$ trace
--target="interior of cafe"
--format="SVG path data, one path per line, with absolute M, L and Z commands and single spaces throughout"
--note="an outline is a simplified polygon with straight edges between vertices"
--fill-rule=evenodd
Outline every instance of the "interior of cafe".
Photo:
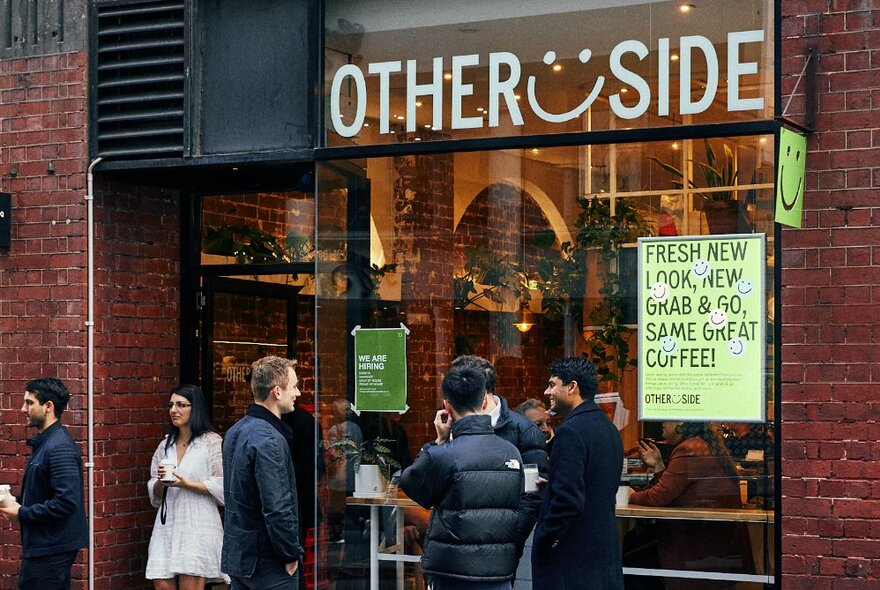
M 246 374 L 251 362 L 267 353 L 297 358 L 302 394 L 297 411 L 309 430 L 309 481 L 297 482 L 315 501 L 306 523 L 308 585 L 331 590 L 424 587 L 417 570 L 424 513 L 400 500 L 392 482 L 382 492 L 357 492 L 355 471 L 377 459 L 389 475 L 412 462 L 421 446 L 432 438 L 442 376 L 458 355 L 478 355 L 495 364 L 498 394 L 514 409 L 531 399 L 544 400 L 548 362 L 564 356 L 587 356 L 598 366 L 599 404 L 619 430 L 627 458 L 620 481 L 636 491 L 650 487 L 653 476 L 637 450 L 640 439 L 654 439 L 668 462 L 674 447 L 689 436 L 704 437 L 725 463 L 739 495 L 674 498 L 665 506 L 617 506 L 628 588 L 762 588 L 774 581 L 775 562 L 775 295 L 778 288 L 773 213 L 776 136 L 746 125 L 771 118 L 774 98 L 772 2 L 709 2 L 688 16 L 674 2 L 620 3 L 578 9 L 566 1 L 538 7 L 528 3 L 505 3 L 503 10 L 421 5 L 421 13 L 398 2 L 376 4 L 356 0 L 327 3 L 324 61 L 326 156 L 316 164 L 313 189 L 201 195 L 195 221 L 200 240 L 197 280 L 203 294 L 200 371 L 221 434 L 244 413 L 250 400 Z M 659 419 L 643 416 L 640 396 L 641 334 L 639 238 L 764 236 L 764 258 L 752 272 L 762 277 L 760 339 L 749 343 L 760 358 L 758 418 Z M 384 411 L 359 409 L 354 331 L 402 328 L 405 344 L 405 405 Z M 521 569 L 516 588 L 528 588 L 529 572 Z M 675 135 L 681 125 L 696 131 Z

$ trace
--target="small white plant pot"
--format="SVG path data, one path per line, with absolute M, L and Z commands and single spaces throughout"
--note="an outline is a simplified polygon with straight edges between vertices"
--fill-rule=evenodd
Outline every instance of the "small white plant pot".
M 359 497 L 379 497 L 384 495 L 387 483 L 380 470 L 378 465 L 367 465 L 361 464 L 355 475 L 355 489 L 354 496 Z

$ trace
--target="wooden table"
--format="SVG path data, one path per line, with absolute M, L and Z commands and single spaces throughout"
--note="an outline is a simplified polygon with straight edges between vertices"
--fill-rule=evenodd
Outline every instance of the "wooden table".
M 743 522 L 748 524 L 753 550 L 757 553 L 755 541 L 760 538 L 760 534 L 767 525 L 773 525 L 775 521 L 774 511 L 764 510 L 708 508 L 649 507 L 648 506 L 629 505 L 616 507 L 615 511 L 618 518 L 688 520 L 726 522 Z M 640 568 L 624 567 L 624 573 L 628 574 L 696 579 L 718 580 L 772 584 L 775 577 L 768 572 L 751 574 Z M 757 567 L 760 562 L 756 559 L 755 562 Z M 754 530 L 760 526 L 761 531 Z
M 419 562 L 421 556 L 404 554 L 403 532 L 404 508 L 420 506 L 415 502 L 407 497 L 348 497 L 345 502 L 349 505 L 370 507 L 370 590 L 379 590 L 379 561 L 392 561 L 396 563 L 397 590 L 403 590 L 403 570 L 405 562 Z M 657 507 L 629 505 L 615 507 L 617 518 L 658 519 L 741 522 L 766 525 L 775 523 L 773 511 L 737 509 Z M 624 573 L 670 577 L 694 578 L 764 583 L 774 583 L 773 575 L 751 574 L 731 574 L 670 570 L 649 570 L 642 568 L 624 568 Z M 379 547 L 379 509 L 383 508 L 396 508 L 395 520 L 396 526 L 395 545 L 388 547 Z
M 405 562 L 419 562 L 422 556 L 405 554 L 403 529 L 404 521 L 404 508 L 419 506 L 416 502 L 408 498 L 382 496 L 378 497 L 346 497 L 346 505 L 363 506 L 370 506 L 370 590 L 379 590 L 379 561 L 392 561 L 396 563 L 396 574 L 397 590 L 403 590 Z M 396 526 L 395 545 L 379 548 L 379 511 L 380 507 L 389 508 L 396 508 L 395 521 Z
M 708 508 L 688 508 L 640 506 L 631 504 L 626 506 L 617 506 L 615 511 L 618 517 L 631 518 L 644 518 L 712 521 L 774 523 L 774 515 L 773 511 L 759 510 Z

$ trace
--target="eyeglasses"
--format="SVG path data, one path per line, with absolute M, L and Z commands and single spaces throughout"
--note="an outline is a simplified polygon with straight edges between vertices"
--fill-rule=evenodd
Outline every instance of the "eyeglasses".
M 169 410 L 174 408 L 175 407 L 180 410 L 190 407 L 192 405 L 191 403 L 179 402 L 170 402 L 166 405 Z

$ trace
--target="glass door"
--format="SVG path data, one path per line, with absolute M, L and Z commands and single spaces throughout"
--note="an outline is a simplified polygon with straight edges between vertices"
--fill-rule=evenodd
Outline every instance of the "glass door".
M 201 334 L 203 388 L 213 410 L 214 427 L 222 434 L 245 413 L 252 400 L 247 378 L 252 363 L 263 356 L 272 355 L 288 358 L 294 357 L 297 328 L 297 307 L 301 286 L 285 284 L 285 274 L 252 277 L 208 277 L 204 282 L 203 328 Z

